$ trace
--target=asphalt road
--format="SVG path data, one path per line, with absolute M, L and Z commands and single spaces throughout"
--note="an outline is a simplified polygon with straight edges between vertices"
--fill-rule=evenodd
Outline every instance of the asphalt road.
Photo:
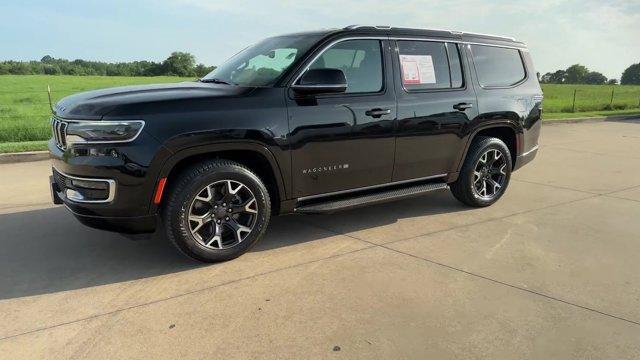
M 640 122 L 601 122 L 544 126 L 538 159 L 515 174 L 507 193 L 499 203 L 486 209 L 470 209 L 458 204 L 448 192 L 325 216 L 292 216 L 275 218 L 265 239 L 251 252 L 232 262 L 206 266 L 184 259 L 161 237 L 132 241 L 115 234 L 89 229 L 79 224 L 64 208 L 50 206 L 47 186 L 48 162 L 0 165 L 0 358 L 38 358 L 180 358 L 184 359 L 241 358 L 445 359 L 452 358 L 519 359 L 640 359 Z

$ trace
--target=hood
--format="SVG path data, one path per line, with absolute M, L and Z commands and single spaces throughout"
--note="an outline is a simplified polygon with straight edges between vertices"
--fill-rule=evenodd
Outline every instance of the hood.
M 240 87 L 221 84 L 194 82 L 183 82 L 179 83 L 116 87 L 79 93 L 63 98 L 53 108 L 54 115 L 67 119 L 76 119 L 97 120 L 115 110 L 155 104 L 155 105 L 193 100 L 203 100 L 226 97 L 236 97 L 248 94 L 253 88 Z

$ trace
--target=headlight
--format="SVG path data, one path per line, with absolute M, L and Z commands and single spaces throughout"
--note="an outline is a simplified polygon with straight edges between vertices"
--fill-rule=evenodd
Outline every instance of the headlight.
M 138 120 L 133 121 L 88 121 L 68 122 L 66 129 L 66 142 L 67 146 L 75 144 L 108 143 L 129 142 L 134 140 L 140 133 L 144 125 L 144 121 Z

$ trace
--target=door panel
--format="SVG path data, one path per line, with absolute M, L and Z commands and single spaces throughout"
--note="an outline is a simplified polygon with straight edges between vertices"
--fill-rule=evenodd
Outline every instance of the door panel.
M 393 122 L 396 117 L 396 101 L 393 89 L 393 77 L 387 73 L 392 69 L 387 40 L 346 40 L 331 47 L 326 58 L 321 57 L 309 68 L 329 67 L 344 70 L 348 85 L 347 93 L 341 94 L 308 96 L 302 97 L 289 90 L 288 107 L 292 164 L 292 179 L 295 198 L 390 182 L 393 168 L 394 154 Z M 377 64 L 370 56 L 382 56 Z M 371 110 L 388 110 L 388 114 L 377 113 Z M 377 68 L 381 75 L 374 74 Z M 376 53 L 376 45 L 380 51 Z
M 395 163 L 392 181 L 397 181 L 446 174 L 455 171 L 457 156 L 464 145 L 462 141 L 462 130 L 477 114 L 477 103 L 475 93 L 471 84 L 466 85 L 464 79 L 469 79 L 468 70 L 455 44 L 446 44 L 438 42 L 404 41 L 396 42 L 396 53 L 393 57 L 394 67 L 396 71 L 395 82 L 398 105 L 398 118 Z M 423 61 L 421 69 L 425 76 L 407 76 L 404 67 L 408 67 L 415 58 L 417 62 Z

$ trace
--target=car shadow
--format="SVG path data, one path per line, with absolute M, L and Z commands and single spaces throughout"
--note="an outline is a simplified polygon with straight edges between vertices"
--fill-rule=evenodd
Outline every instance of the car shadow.
M 210 265 L 198 263 L 183 256 L 164 237 L 157 234 L 133 241 L 119 234 L 92 229 L 82 225 L 62 207 L 44 209 L 0 215 L 0 275 L 0 300 L 71 290 L 127 281 L 179 272 Z M 467 209 L 455 201 L 447 191 L 421 197 L 326 215 L 292 215 L 273 218 L 265 238 L 251 250 L 259 252 L 322 239 L 343 232 L 357 231 L 393 223 L 402 218 L 460 211 Z M 295 226 L 296 236 L 291 236 L 290 231 L 294 222 L 307 226 Z M 326 225 L 335 221 L 340 223 L 339 229 Z

